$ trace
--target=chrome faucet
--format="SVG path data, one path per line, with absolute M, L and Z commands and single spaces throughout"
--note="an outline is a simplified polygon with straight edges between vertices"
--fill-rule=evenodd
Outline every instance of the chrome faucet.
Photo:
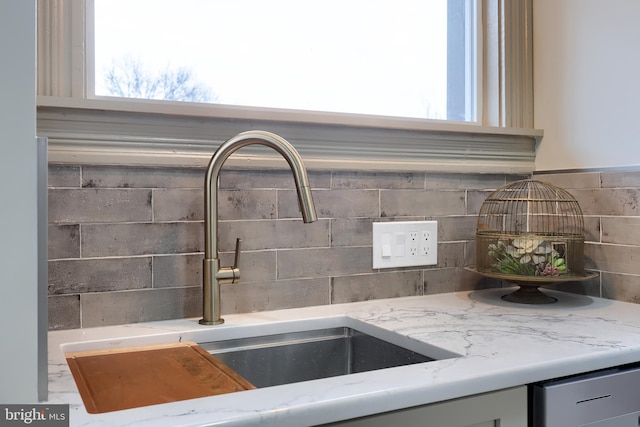
M 204 202 L 205 216 L 205 251 L 203 265 L 203 318 L 198 322 L 203 325 L 216 325 L 225 322 L 221 317 L 220 300 L 220 285 L 235 283 L 240 277 L 239 263 L 240 251 L 240 239 L 236 240 L 234 267 L 220 267 L 218 248 L 218 183 L 220 171 L 227 158 L 238 149 L 248 145 L 258 144 L 270 147 L 280 153 L 288 163 L 294 176 L 302 217 L 305 223 L 315 222 L 317 218 L 307 174 L 301 158 L 293 146 L 283 138 L 275 134 L 263 131 L 247 131 L 239 134 L 224 142 L 213 155 L 208 165 L 206 173 Z

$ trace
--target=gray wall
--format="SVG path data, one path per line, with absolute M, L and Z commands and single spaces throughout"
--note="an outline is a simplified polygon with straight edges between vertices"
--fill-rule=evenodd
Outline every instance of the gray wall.
M 235 313 L 348 302 L 380 298 L 436 293 L 496 285 L 464 270 L 464 266 L 474 263 L 476 214 L 485 197 L 495 188 L 522 176 L 443 174 L 309 171 L 319 222 L 306 225 L 300 220 L 293 181 L 289 171 L 253 171 L 224 169 L 221 176 L 220 213 L 220 244 L 225 264 L 230 265 L 235 238 L 243 238 L 240 283 L 222 287 L 222 313 Z M 203 240 L 203 169 L 164 169 L 123 167 L 57 166 L 51 165 L 49 180 L 49 324 L 52 329 L 74 328 L 197 316 L 201 315 L 201 271 Z M 436 219 L 439 223 L 438 265 L 426 268 L 407 268 L 379 271 L 371 269 L 371 222 L 376 221 Z
M 253 171 L 224 169 L 221 176 L 220 231 L 225 264 L 231 264 L 235 237 L 243 238 L 240 284 L 222 286 L 222 313 L 237 313 L 455 291 L 501 285 L 465 271 L 463 267 L 474 264 L 476 215 L 486 196 L 495 188 L 521 176 L 412 173 L 394 173 L 310 171 L 310 178 L 320 221 L 304 225 L 299 217 L 290 171 Z M 51 166 L 49 180 L 49 325 L 53 330 L 201 316 L 201 272 L 203 233 L 202 169 L 71 166 Z M 631 302 L 640 302 L 639 286 L 640 228 L 640 170 L 542 174 L 533 177 L 567 188 L 580 203 L 585 219 L 586 267 L 600 272 L 600 276 L 590 281 L 564 284 L 557 289 Z M 371 222 L 376 221 L 434 219 L 439 222 L 438 266 L 376 270 L 371 269 Z
M 0 159 L 0 198 L 2 202 L 0 209 L 0 269 L 2 278 L 0 304 L 0 339 L 3 350 L 0 354 L 0 403 L 19 403 L 36 402 L 38 398 L 38 357 L 37 264 L 36 170 L 35 115 L 35 25 L 36 13 L 34 1 L 12 0 L 1 0 L 0 5 L 0 57 L 4 59 L 0 72 L 0 145 L 2 152 Z

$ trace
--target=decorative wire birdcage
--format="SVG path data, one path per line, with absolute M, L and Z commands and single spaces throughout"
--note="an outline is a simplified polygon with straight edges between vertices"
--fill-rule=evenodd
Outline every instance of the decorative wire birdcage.
M 520 289 L 512 294 L 507 295 L 502 298 L 513 302 L 534 303 L 548 303 L 556 300 L 539 291 L 538 287 L 545 284 L 589 278 L 584 269 L 584 225 L 582 212 L 578 203 L 568 191 L 551 184 L 529 179 L 514 182 L 499 188 L 484 200 L 478 216 L 476 240 L 476 271 L 486 276 L 502 279 L 520 285 Z

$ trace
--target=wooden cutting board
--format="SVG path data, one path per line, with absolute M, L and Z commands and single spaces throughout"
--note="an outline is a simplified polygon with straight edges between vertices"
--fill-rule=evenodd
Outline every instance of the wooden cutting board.
M 252 389 L 256 388 L 226 365 L 193 342 L 184 342 L 158 345 L 143 346 L 69 353 L 65 354 L 67 361 L 88 413 L 100 413 L 183 400 Z

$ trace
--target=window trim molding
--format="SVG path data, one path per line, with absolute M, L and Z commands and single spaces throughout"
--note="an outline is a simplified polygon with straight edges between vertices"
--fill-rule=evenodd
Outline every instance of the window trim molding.
M 49 160 L 53 163 L 201 167 L 205 165 L 218 145 L 239 132 L 251 129 L 268 130 L 279 134 L 294 144 L 310 169 L 349 169 L 497 173 L 529 173 L 533 170 L 536 147 L 542 135 L 542 131 L 430 122 L 380 117 L 335 114 L 332 118 L 321 115 L 328 123 L 318 123 L 312 112 L 264 110 L 259 120 L 254 109 L 221 110 L 228 116 L 212 114 L 211 106 L 188 104 L 172 110 L 163 105 L 145 102 L 127 102 L 100 100 L 78 101 L 48 97 L 40 101 L 37 118 L 38 133 L 48 137 L 50 144 Z M 284 166 L 279 157 L 261 148 L 247 147 L 231 159 L 236 166 L 257 167 L 273 167 Z
M 93 0 L 38 0 L 38 59 L 39 63 L 37 127 L 39 136 L 49 137 L 49 162 L 57 164 L 77 164 L 200 167 L 204 166 L 217 146 L 240 131 L 260 128 L 281 134 L 297 147 L 309 169 L 327 169 L 507 173 L 532 173 L 535 167 L 535 153 L 543 133 L 529 127 L 532 123 L 532 72 L 529 25 L 522 32 L 522 26 L 530 17 L 531 0 L 482 0 L 480 17 L 485 24 L 481 43 L 485 64 L 481 72 L 483 106 L 479 110 L 482 125 L 428 120 L 276 109 L 225 106 L 210 104 L 171 103 L 111 98 L 87 99 L 86 69 L 92 67 L 84 40 L 88 24 L 83 17 L 93 8 Z M 229 161 L 240 167 L 282 167 L 279 157 L 246 147 Z M 509 50 L 496 41 L 509 41 Z

